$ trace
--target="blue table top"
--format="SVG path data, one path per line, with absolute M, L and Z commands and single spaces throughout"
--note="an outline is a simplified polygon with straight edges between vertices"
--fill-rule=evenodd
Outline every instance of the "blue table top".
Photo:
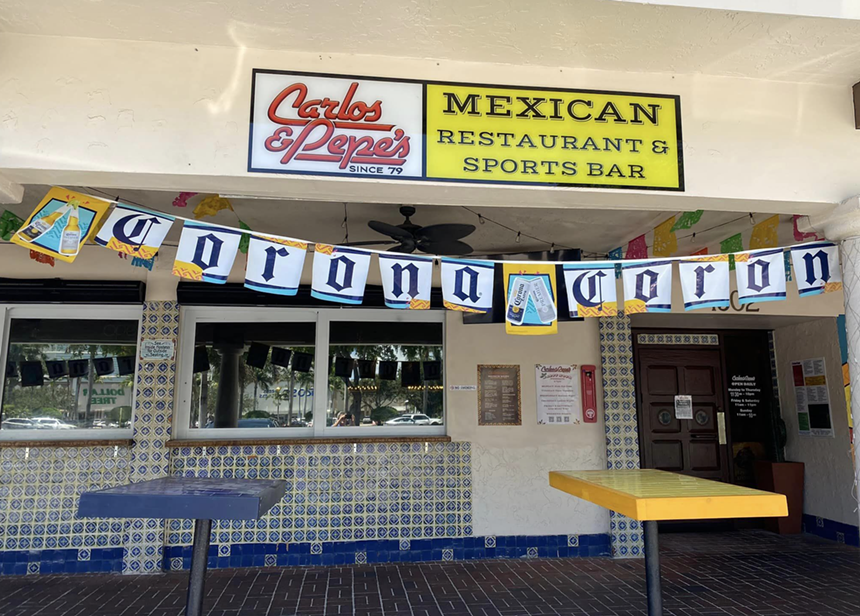
M 78 510 L 78 517 L 123 518 L 202 519 L 229 520 L 258 519 L 284 497 L 286 482 L 277 480 L 223 479 L 187 477 L 167 477 L 81 494 Z

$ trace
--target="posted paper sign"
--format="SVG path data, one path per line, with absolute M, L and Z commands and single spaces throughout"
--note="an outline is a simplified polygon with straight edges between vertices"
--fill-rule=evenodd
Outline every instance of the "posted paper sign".
M 573 425 L 582 423 L 582 409 L 580 393 L 580 385 L 577 366 L 554 364 L 549 365 L 541 364 L 536 365 L 537 424 L 558 425 Z
M 834 436 L 833 429 L 824 357 L 791 362 L 799 434 L 807 436 Z
M 172 339 L 145 339 L 140 341 L 140 359 L 149 361 L 156 360 L 173 360 L 175 352 L 175 341 Z
M 674 395 L 675 419 L 693 419 L 692 396 L 688 395 Z

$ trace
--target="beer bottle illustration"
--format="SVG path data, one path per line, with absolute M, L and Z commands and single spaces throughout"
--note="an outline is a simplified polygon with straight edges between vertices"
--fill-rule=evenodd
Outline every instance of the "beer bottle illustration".
M 71 209 L 69 218 L 61 236 L 60 253 L 64 255 L 76 255 L 79 249 L 81 234 L 81 230 L 79 224 L 78 202 L 72 199 L 69 203 Z
M 38 219 L 32 220 L 30 224 L 17 233 L 25 240 L 31 242 L 37 239 L 52 229 L 57 222 L 69 211 L 71 203 L 59 207 L 55 212 Z

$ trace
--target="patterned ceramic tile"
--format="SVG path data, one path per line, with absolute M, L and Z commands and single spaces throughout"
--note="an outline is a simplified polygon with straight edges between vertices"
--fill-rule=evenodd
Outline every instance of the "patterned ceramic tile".
M 629 316 L 599 318 L 599 326 L 604 398 L 607 465 L 607 469 L 639 469 L 640 459 L 638 440 L 638 421 L 636 410 L 631 328 Z M 639 523 L 610 511 L 610 534 L 613 557 L 640 557 L 644 550 Z
M 133 430 L 134 446 L 132 451 L 129 478 L 134 483 L 165 476 L 170 473 L 170 450 L 165 446 L 171 435 L 176 365 L 174 361 L 147 361 L 139 360 L 137 374 L 137 389 Z M 165 525 L 163 520 L 129 520 L 125 524 L 128 535 L 123 570 L 130 573 L 158 573 L 162 567 L 161 549 L 164 541 Z M 141 340 L 173 340 L 177 345 L 179 333 L 179 306 L 174 302 L 145 302 L 141 322 Z
M 637 337 L 638 344 L 645 345 L 719 345 L 719 336 L 715 334 L 689 333 L 677 334 L 662 334 L 640 333 Z

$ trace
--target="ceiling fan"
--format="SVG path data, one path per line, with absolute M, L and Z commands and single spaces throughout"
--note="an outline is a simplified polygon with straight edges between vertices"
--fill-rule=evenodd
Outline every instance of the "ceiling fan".
M 354 242 L 346 244 L 350 246 L 373 245 L 395 245 L 388 251 L 402 253 L 411 253 L 417 250 L 430 254 L 447 255 L 465 255 L 473 252 L 471 246 L 459 240 L 474 232 L 476 226 L 468 224 L 437 224 L 424 227 L 412 223 L 410 218 L 416 211 L 413 206 L 401 206 L 399 211 L 405 218 L 404 222 L 396 226 L 391 224 L 372 220 L 368 222 L 368 227 L 380 234 L 389 236 L 393 241 L 370 241 Z

